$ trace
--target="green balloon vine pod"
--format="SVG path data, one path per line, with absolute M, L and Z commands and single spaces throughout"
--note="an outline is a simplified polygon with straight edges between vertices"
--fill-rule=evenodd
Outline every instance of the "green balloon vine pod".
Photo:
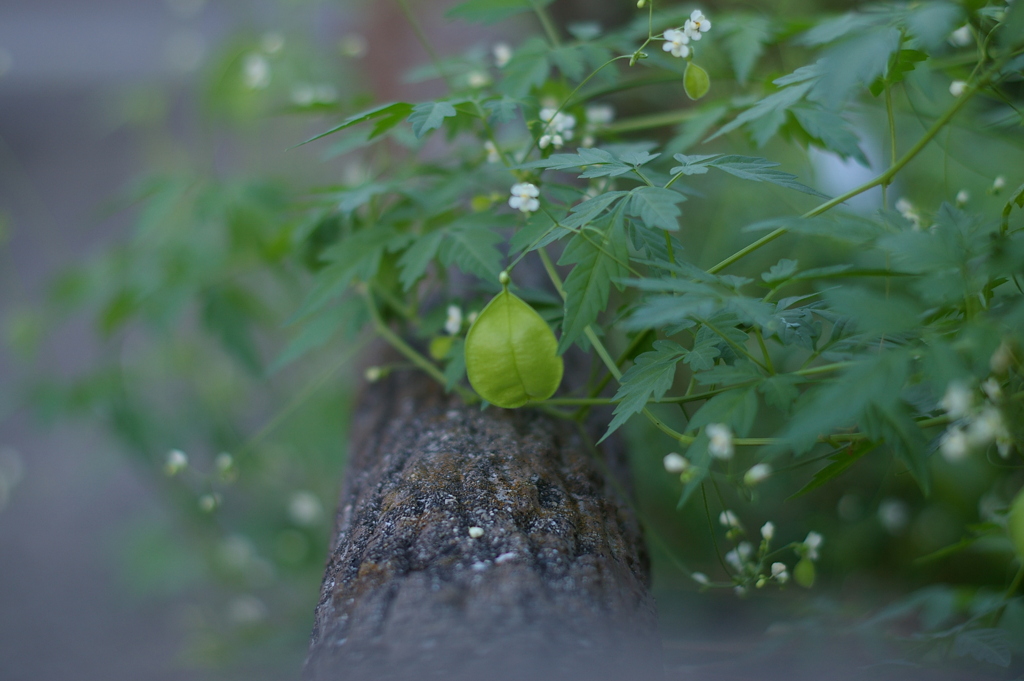
M 517 408 L 531 401 L 548 399 L 557 390 L 563 375 L 563 360 L 557 353 L 557 341 L 549 326 L 533 308 L 508 290 L 508 277 L 504 272 L 502 278 L 503 290 L 492 299 L 479 315 L 468 332 L 465 343 L 465 359 L 468 378 L 473 388 L 484 400 L 503 408 Z

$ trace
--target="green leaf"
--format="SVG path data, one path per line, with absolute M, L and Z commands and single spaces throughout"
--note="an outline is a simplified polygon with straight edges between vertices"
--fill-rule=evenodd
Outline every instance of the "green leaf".
M 635 414 L 641 412 L 652 398 L 656 400 L 661 399 L 674 383 L 676 365 L 688 351 L 677 343 L 667 340 L 660 340 L 654 342 L 654 350 L 637 356 L 634 364 L 623 374 L 615 399 L 620 400 L 614 411 L 614 417 L 602 439 L 606 438 Z
M 839 476 L 851 467 L 866 454 L 875 449 L 876 445 L 869 443 L 861 443 L 858 447 L 840 450 L 829 457 L 831 463 L 820 470 L 813 476 L 812 480 L 797 492 L 786 499 L 788 500 L 798 498 L 824 485 L 831 480 Z
M 799 377 L 787 374 L 779 374 L 768 378 L 758 384 L 758 389 L 764 396 L 766 402 L 784 412 L 788 413 L 792 405 L 800 395 L 797 386 L 800 381 Z
M 261 360 L 252 333 L 253 323 L 259 312 L 258 302 L 245 290 L 231 286 L 220 286 L 208 290 L 203 297 L 202 321 L 205 327 L 218 339 L 225 350 L 253 373 L 259 373 L 261 369 Z
M 495 23 L 517 14 L 532 11 L 537 7 L 545 7 L 554 0 L 469 0 L 456 6 L 448 11 L 446 16 L 464 20 L 468 22 L 488 24 Z
M 777 264 L 772 266 L 768 272 L 762 273 L 761 277 L 763 281 L 769 284 L 775 284 L 790 279 L 795 272 L 798 264 L 796 260 L 783 258 Z
M 465 359 L 468 378 L 472 386 L 483 399 L 501 408 L 517 408 L 532 400 L 546 400 L 558 389 L 563 373 L 563 363 L 557 352 L 557 342 L 546 322 L 530 306 L 506 289 L 494 297 L 481 312 L 468 332 L 465 343 Z
M 703 174 L 707 167 L 714 167 L 742 179 L 759 182 L 765 181 L 774 184 L 806 193 L 822 198 L 829 197 L 795 180 L 797 176 L 775 169 L 780 164 L 766 159 L 734 155 L 688 156 L 677 154 L 673 157 L 683 165 L 674 167 L 669 171 L 674 174 L 681 173 L 686 175 Z
M 365 304 L 359 298 L 349 298 L 336 307 L 329 308 L 306 323 L 299 334 L 293 337 L 267 369 L 267 374 L 272 374 L 311 351 L 324 346 L 343 327 L 350 333 L 360 328 L 367 316 Z
M 733 389 L 715 396 L 706 402 L 693 416 L 687 426 L 686 431 L 690 432 L 695 431 L 711 423 L 723 423 L 729 425 L 738 436 L 746 436 L 752 427 L 758 411 L 758 404 L 754 386 Z
M 905 351 L 888 350 L 858 362 L 832 382 L 808 391 L 799 401 L 793 417 L 780 435 L 785 444 L 773 448 L 791 450 L 798 454 L 806 451 L 814 445 L 820 436 L 827 436 L 838 429 L 853 426 L 860 420 L 868 406 L 874 406 L 881 410 L 893 409 L 899 401 L 899 395 L 906 381 L 909 369 L 909 356 Z
M 979 661 L 991 663 L 1003 667 L 1009 667 L 1012 659 L 1012 653 L 1007 633 L 1001 629 L 991 628 L 963 630 L 955 638 L 953 648 L 953 654 L 958 657 L 970 656 Z
M 584 229 L 570 240 L 558 264 L 576 264 L 564 282 L 565 300 L 565 313 L 558 349 L 560 354 L 566 351 L 607 306 L 611 280 L 626 276 L 628 272 L 625 266 L 629 257 L 628 244 L 620 213 L 618 218 L 611 220 L 603 230 Z
M 498 84 L 498 89 L 506 95 L 514 99 L 520 99 L 528 95 L 532 88 L 542 86 L 546 80 L 550 70 L 550 62 L 548 56 L 548 47 L 542 39 L 534 38 L 529 40 L 517 49 L 509 62 L 503 69 L 504 77 Z
M 809 95 L 810 99 L 821 102 L 831 109 L 836 111 L 845 104 L 854 90 L 860 87 L 866 87 L 885 72 L 892 56 L 900 48 L 901 36 L 897 28 L 889 26 L 879 26 L 867 30 L 838 44 L 826 51 L 821 60 L 822 69 L 829 76 L 818 79 Z
M 882 441 L 890 447 L 895 458 L 904 463 L 926 496 L 930 493 L 931 480 L 926 449 L 928 441 L 903 404 L 900 403 L 883 409 L 872 405 L 865 409 L 863 419 L 863 427 L 870 439 L 876 442 Z
M 584 171 L 579 177 L 583 178 L 614 177 L 626 174 L 656 158 L 658 154 L 650 154 L 645 152 L 625 154 L 620 158 L 609 151 L 597 148 L 579 148 L 576 154 L 554 154 L 547 158 L 519 165 L 514 169 L 533 169 L 542 168 L 556 170 L 563 170 L 579 168 Z
M 770 20 L 764 16 L 752 14 L 735 14 L 730 16 L 724 27 L 721 23 L 717 24 L 724 33 L 724 44 L 738 82 L 742 85 L 746 85 L 749 73 L 764 51 L 764 46 L 774 38 L 775 31 Z
M 552 50 L 549 54 L 551 60 L 566 77 L 573 81 L 578 81 L 583 78 L 585 71 L 585 58 L 582 45 L 569 45 Z
M 758 135 L 758 142 L 760 147 L 775 133 L 785 120 L 785 112 L 801 100 L 811 90 L 820 74 L 820 68 L 817 64 L 809 67 L 805 67 L 791 75 L 795 75 L 803 70 L 813 74 L 810 79 L 789 87 L 785 87 L 761 100 L 738 116 L 709 137 L 706 141 L 711 141 L 746 124 L 758 121 L 768 121 L 772 123 Z M 774 83 L 781 84 L 782 79 L 777 79 Z
M 860 33 L 878 23 L 878 17 L 854 12 L 851 12 L 834 18 L 823 21 L 797 38 L 797 44 L 812 46 L 822 45 L 833 42 L 852 33 Z
M 413 132 L 418 138 L 430 131 L 439 128 L 446 117 L 453 117 L 457 115 L 457 111 L 451 103 L 445 101 L 420 103 L 415 106 L 408 118 L 412 125 Z
M 659 187 L 640 186 L 630 192 L 630 198 L 627 211 L 631 215 L 638 216 L 649 227 L 675 231 L 679 230 L 679 218 L 681 211 L 676 204 L 686 201 L 686 197 L 672 190 Z
M 401 271 L 399 277 L 404 290 L 408 291 L 426 272 L 427 268 L 438 252 L 441 244 L 447 232 L 441 230 L 436 230 L 418 238 L 402 255 L 397 263 Z
M 413 105 L 405 102 L 386 104 L 350 117 L 337 126 L 325 132 L 304 141 L 299 146 L 322 138 L 363 122 L 378 118 L 383 118 L 376 125 L 369 139 L 377 137 L 407 118 L 413 110 Z
M 1021 490 L 1016 496 L 1011 505 L 1009 513 L 1007 517 L 1007 531 L 1017 553 L 1024 560 L 1024 490 Z
M 693 100 L 697 100 L 705 96 L 710 88 L 710 79 L 707 73 L 704 69 L 693 62 L 689 60 L 684 73 L 684 89 L 688 97 Z
M 1024 6 L 1016 3 L 1012 3 L 1007 7 L 1005 16 L 998 30 L 998 42 L 1001 48 L 1008 51 L 1013 48 L 1018 47 L 1024 43 Z
M 443 263 L 448 266 L 454 265 L 467 274 L 472 274 L 486 280 L 495 280 L 501 268 L 501 254 L 495 246 L 503 241 L 501 236 L 484 225 L 484 219 L 474 216 L 457 223 L 447 230 L 439 248 L 439 254 Z
M 721 355 L 717 341 L 713 339 L 707 339 L 702 342 L 696 343 L 692 349 L 686 356 L 684 361 L 696 372 L 700 372 L 708 370 L 714 367 L 714 360 Z
M 845 286 L 827 291 L 823 293 L 831 308 L 842 315 L 851 317 L 855 320 L 857 331 L 871 337 L 895 334 L 915 328 L 924 311 L 913 300 L 894 294 L 885 295 L 862 287 Z
M 847 120 L 837 113 L 812 102 L 803 102 L 789 109 L 803 130 L 823 148 L 837 154 L 844 159 L 852 158 L 865 167 L 870 167 L 870 163 L 860 146 L 860 142 Z

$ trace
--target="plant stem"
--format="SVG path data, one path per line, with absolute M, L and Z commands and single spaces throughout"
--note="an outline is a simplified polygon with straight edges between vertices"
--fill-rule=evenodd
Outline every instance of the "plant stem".
M 981 78 L 974 81 L 955 102 L 925 133 L 918 142 L 884 172 L 871 180 L 853 189 L 814 208 L 802 215 L 800 219 L 806 219 L 820 215 L 851 198 L 882 184 L 887 183 L 905 166 L 922 151 L 925 147 L 952 119 L 980 88 L 987 83 L 990 76 L 999 69 L 996 65 Z M 789 231 L 787 227 L 781 227 L 740 250 L 707 270 L 711 275 L 718 272 L 785 234 Z
M 554 48 L 561 47 L 561 42 L 554 24 L 550 16 L 545 7 L 536 3 L 536 1 L 532 0 L 531 4 L 549 40 Z
M 443 386 L 447 386 L 447 380 L 444 375 L 435 365 L 409 345 L 388 326 L 381 317 L 372 298 L 372 294 L 367 290 L 364 297 L 377 333 L 411 362 L 436 380 Z M 473 392 L 459 385 L 455 385 L 453 389 L 468 405 L 479 401 L 478 396 Z

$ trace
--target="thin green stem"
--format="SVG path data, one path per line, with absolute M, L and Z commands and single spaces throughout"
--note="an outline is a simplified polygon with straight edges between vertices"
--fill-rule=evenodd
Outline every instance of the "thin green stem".
M 561 46 L 561 42 L 554 24 L 550 15 L 547 11 L 545 6 L 539 5 L 535 2 L 530 2 L 553 48 L 557 48 Z
M 441 61 L 411 9 L 408 5 L 406 0 L 397 0 L 401 11 L 413 30 L 418 40 L 424 48 L 441 78 L 442 78 L 450 90 L 453 86 L 451 80 L 443 68 Z
M 884 172 L 871 180 L 837 197 L 823 203 L 802 215 L 800 219 L 806 219 L 820 215 L 851 198 L 882 184 L 887 183 L 905 166 L 919 154 L 927 145 L 952 119 L 998 69 L 997 64 L 981 78 L 973 81 L 956 101 L 925 133 L 918 142 Z M 787 233 L 789 228 L 781 227 L 738 251 L 707 270 L 711 275 L 718 272 Z
M 382 319 L 370 292 L 366 290 L 364 298 L 375 328 L 378 334 L 411 362 L 436 380 L 443 386 L 447 386 L 447 380 L 442 372 L 429 360 L 409 345 L 389 327 Z M 468 405 L 479 401 L 478 396 L 473 392 L 461 386 L 457 385 L 452 388 Z
M 886 82 L 884 92 L 890 138 L 890 167 L 896 163 L 897 159 L 896 153 L 897 147 L 896 124 L 895 122 L 890 83 Z M 882 201 L 884 209 L 888 207 L 887 190 L 890 182 L 886 181 L 882 186 Z
M 775 375 L 776 372 L 772 362 L 771 357 L 767 348 L 760 329 L 755 326 L 754 333 L 756 338 L 761 349 L 764 360 L 764 365 L 771 375 Z

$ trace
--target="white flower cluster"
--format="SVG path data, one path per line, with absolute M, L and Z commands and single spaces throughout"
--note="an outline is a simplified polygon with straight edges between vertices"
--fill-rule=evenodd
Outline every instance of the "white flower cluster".
M 447 307 L 447 317 L 444 326 L 445 331 L 450 335 L 454 336 L 458 334 L 462 327 L 463 317 L 461 308 L 457 305 L 452 304 Z
M 556 149 L 561 148 L 565 143 L 573 138 L 576 121 L 575 117 L 551 107 L 544 107 L 539 114 L 539 119 L 545 123 L 542 134 L 537 145 L 542 149 L 552 146 Z
M 596 133 L 600 127 L 609 125 L 614 120 L 615 112 L 612 106 L 605 104 L 595 104 L 588 107 L 585 112 L 586 116 L 586 125 L 585 132 L 582 142 L 582 146 L 587 148 L 593 147 L 596 141 Z
M 511 187 L 511 196 L 509 200 L 509 204 L 513 209 L 517 209 L 524 213 L 536 212 L 539 208 L 539 191 L 537 187 L 530 183 L 517 183 Z
M 670 53 L 675 57 L 686 58 L 691 54 L 690 41 L 700 41 L 703 34 L 710 30 L 711 23 L 700 10 L 694 10 L 689 18 L 681 29 L 667 29 L 663 34 L 664 39 L 663 50 Z
M 955 381 L 948 385 L 939 405 L 953 421 L 939 439 L 939 450 L 947 461 L 954 463 L 964 460 L 973 450 L 986 448 L 994 443 L 1003 459 L 1008 457 L 1013 447 L 1012 437 L 999 406 L 1004 397 L 1001 382 L 993 375 L 979 386 L 986 399 L 978 400 L 978 392 L 963 382 Z M 1012 361 L 1012 353 L 1004 343 L 994 354 L 990 363 L 993 369 L 1004 369 L 993 373 L 1003 373 Z M 1008 361 L 1003 355 L 1009 356 Z
M 900 213 L 903 218 L 910 222 L 915 231 L 921 230 L 922 220 L 916 209 L 908 199 L 902 197 L 896 201 L 895 206 L 896 211 Z

